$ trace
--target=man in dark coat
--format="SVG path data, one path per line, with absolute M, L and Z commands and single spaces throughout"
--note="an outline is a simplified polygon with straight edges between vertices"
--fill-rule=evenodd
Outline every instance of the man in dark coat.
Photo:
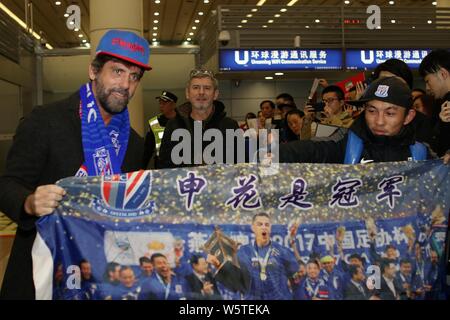
M 31 250 L 36 234 L 35 224 L 38 218 L 52 213 L 65 195 L 65 190 L 54 184 L 60 179 L 72 176 L 88 176 L 117 174 L 139 170 L 143 167 L 143 139 L 130 127 L 127 105 L 134 93 L 145 70 L 150 70 L 148 41 L 131 32 L 110 30 L 101 39 L 96 52 L 96 56 L 89 69 L 90 82 L 82 86 L 79 92 L 64 100 L 48 105 L 35 108 L 19 125 L 7 158 L 5 174 L 0 177 L 0 210 L 19 225 L 0 294 L 0 299 L 35 299 Z
M 226 163 L 227 156 L 231 157 L 231 163 L 236 162 L 236 157 L 231 153 L 237 151 L 234 149 L 230 151 L 229 147 L 233 148 L 237 144 L 232 144 L 232 139 L 226 139 L 226 132 L 231 129 L 233 132 L 239 128 L 238 123 L 234 120 L 226 116 L 225 107 L 221 102 L 216 100 L 219 94 L 218 86 L 218 82 L 213 73 L 207 70 L 192 70 L 186 89 L 186 98 L 190 101 L 178 107 L 175 119 L 169 120 L 165 129 L 160 151 L 159 168 L 172 168 L 182 166 L 188 166 L 218 163 Z M 222 144 L 218 141 L 205 141 L 202 138 L 206 131 L 220 134 L 222 139 Z M 207 147 L 211 148 L 213 143 L 217 146 L 211 154 L 214 159 L 205 159 L 204 152 Z M 221 151 L 222 157 L 218 156 Z M 174 152 L 175 158 L 173 157 L 172 152 Z

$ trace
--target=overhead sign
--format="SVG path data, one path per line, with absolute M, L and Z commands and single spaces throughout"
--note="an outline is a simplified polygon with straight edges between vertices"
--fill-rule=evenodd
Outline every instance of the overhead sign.
M 343 68 L 342 53 L 340 49 L 267 49 L 222 49 L 219 53 L 219 69 L 222 71 L 262 71 L 295 70 L 339 70 Z
M 432 50 L 426 49 L 375 49 L 371 50 L 355 49 L 347 49 L 346 54 L 346 63 L 347 69 L 374 69 L 379 64 L 384 62 L 389 59 L 395 58 L 404 61 L 411 69 L 418 69 L 421 62 Z

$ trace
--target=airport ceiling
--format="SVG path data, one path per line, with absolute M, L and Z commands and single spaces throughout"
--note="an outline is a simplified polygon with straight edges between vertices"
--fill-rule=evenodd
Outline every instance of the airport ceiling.
M 150 43 L 155 39 L 162 45 L 180 45 L 189 38 L 195 44 L 206 20 L 219 5 L 229 5 L 252 6 L 256 8 L 262 8 L 266 6 L 286 6 L 292 0 L 267 0 L 262 7 L 256 7 L 258 0 L 143 0 L 144 8 L 144 34 Z M 89 44 L 89 0 L 63 0 L 59 1 L 49 0 L 27 0 L 33 3 L 33 12 L 34 30 L 41 35 L 55 48 L 71 48 L 83 45 L 83 40 Z M 404 8 L 411 6 L 432 8 L 434 2 L 430 0 L 411 0 L 381 1 L 377 0 L 363 1 L 350 0 L 345 6 L 341 0 L 299 0 L 294 6 L 302 5 L 321 6 L 344 6 L 348 8 L 355 6 L 366 6 L 374 4 L 392 7 L 399 5 Z M 67 7 L 76 3 L 81 9 L 81 29 L 77 32 L 70 30 L 66 27 L 66 19 L 64 15 Z M 0 1 L 21 19 L 25 21 L 25 0 L 2 0 Z M 261 27 L 261 35 L 268 30 Z

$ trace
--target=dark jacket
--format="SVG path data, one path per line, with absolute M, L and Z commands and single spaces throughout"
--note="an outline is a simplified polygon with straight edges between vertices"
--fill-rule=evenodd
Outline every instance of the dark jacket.
M 217 286 L 216 282 L 212 275 L 209 273 L 205 275 L 205 281 L 210 282 L 213 286 L 213 291 L 214 291 L 213 295 L 202 295 L 203 283 L 193 272 L 185 277 L 189 290 L 188 295 L 189 299 L 194 300 L 223 300 Z
M 37 107 L 19 123 L 12 146 L 8 153 L 5 174 L 0 177 L 0 211 L 4 212 L 9 218 L 18 224 L 18 228 L 0 294 L 0 299 L 35 299 L 32 273 L 32 262 L 31 251 L 36 233 L 35 227 L 36 217 L 27 215 L 23 208 L 26 197 L 34 192 L 37 187 L 42 185 L 53 184 L 62 178 L 74 176 L 84 161 L 81 134 L 81 121 L 79 115 L 80 98 L 77 93 L 64 100 L 45 106 Z M 129 172 L 141 169 L 143 165 L 143 139 L 131 128 L 127 151 L 122 166 L 122 172 Z
M 395 296 L 394 294 L 388 286 L 383 276 L 381 278 L 380 288 L 379 293 L 381 300 L 399 300 L 403 290 L 404 289 L 399 287 L 396 281 L 393 282 L 395 290 Z
M 433 132 L 435 136 L 435 140 L 432 145 L 433 150 L 439 155 L 437 156 L 443 156 L 446 152 L 450 151 L 450 122 L 444 122 L 439 118 L 436 123 Z M 442 100 L 437 102 L 439 106 L 438 110 L 440 113 L 442 103 L 446 101 L 450 101 L 450 92 L 448 92 Z
M 414 127 L 410 125 L 405 126 L 398 135 L 391 137 L 375 137 L 367 126 L 363 113 L 352 125 L 350 130 L 362 139 L 364 146 L 361 157 L 361 159 L 377 162 L 405 161 L 411 157 L 410 146 L 415 143 L 415 134 Z M 280 162 L 294 163 L 298 162 L 303 163 L 343 163 L 345 158 L 348 134 L 342 140 L 336 141 L 323 141 L 317 142 L 308 140 L 304 141 L 296 141 L 280 145 Z
M 349 281 L 346 286 L 344 290 L 344 299 L 347 300 L 367 300 L 370 298 L 370 294 L 365 284 L 366 283 L 361 283 L 362 293 L 352 281 Z
M 170 168 L 186 166 L 194 166 L 194 120 L 190 117 L 192 106 L 188 103 L 177 107 L 177 118 L 169 120 L 165 129 L 161 145 L 160 154 L 158 165 L 159 168 Z M 218 129 L 221 133 L 224 140 L 224 150 L 223 154 L 224 158 L 222 163 L 226 163 L 226 148 L 227 142 L 225 138 L 227 129 L 231 129 L 235 130 L 239 129 L 238 123 L 234 120 L 226 116 L 225 107 L 220 101 L 214 101 L 214 112 L 208 119 L 202 122 L 202 137 L 207 129 Z M 178 129 L 185 129 L 190 133 L 191 141 L 191 160 L 189 164 L 185 164 L 177 165 L 172 162 L 171 154 L 174 147 L 183 141 L 171 141 L 172 133 Z M 206 141 L 208 142 L 202 141 L 202 156 L 205 149 L 212 142 Z

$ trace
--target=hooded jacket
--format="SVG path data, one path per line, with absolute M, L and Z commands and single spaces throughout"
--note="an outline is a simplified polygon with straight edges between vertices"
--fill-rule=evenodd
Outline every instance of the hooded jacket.
M 158 168 L 172 168 L 176 167 L 200 165 L 205 164 L 203 156 L 201 158 L 201 163 L 193 161 L 201 156 L 195 153 L 194 142 L 194 121 L 190 115 L 192 110 L 192 105 L 188 102 L 176 108 L 177 116 L 173 119 L 169 120 L 166 127 L 162 141 L 160 152 L 160 160 L 158 164 Z M 229 129 L 235 130 L 239 129 L 238 123 L 234 120 L 226 116 L 225 107 L 223 103 L 219 101 L 214 101 L 213 113 L 211 114 L 209 118 L 202 122 L 202 137 L 207 130 L 212 129 L 218 129 L 222 135 L 224 143 L 223 159 L 222 163 L 226 163 L 226 157 L 227 151 L 226 146 L 231 144 L 226 139 L 226 130 Z M 182 137 L 179 141 L 171 141 L 172 133 L 178 129 L 184 129 L 188 131 L 190 136 L 191 155 L 189 163 L 175 164 L 172 160 L 171 154 L 174 147 L 184 142 Z M 202 145 L 202 156 L 206 147 L 213 142 L 209 141 L 201 141 Z
M 398 135 L 390 137 L 379 137 L 372 134 L 366 123 L 364 113 L 358 117 L 349 129 L 358 136 L 363 142 L 363 148 L 361 156 L 361 162 L 381 162 L 404 161 L 409 160 L 411 156 L 410 146 L 415 144 L 416 139 L 414 127 L 410 125 L 403 127 Z M 296 141 L 286 144 L 280 146 L 280 162 L 294 163 L 298 162 L 303 163 L 344 163 L 346 153 L 348 134 L 346 134 L 344 138 L 336 142 L 332 141 L 315 142 L 310 140 L 306 141 Z

